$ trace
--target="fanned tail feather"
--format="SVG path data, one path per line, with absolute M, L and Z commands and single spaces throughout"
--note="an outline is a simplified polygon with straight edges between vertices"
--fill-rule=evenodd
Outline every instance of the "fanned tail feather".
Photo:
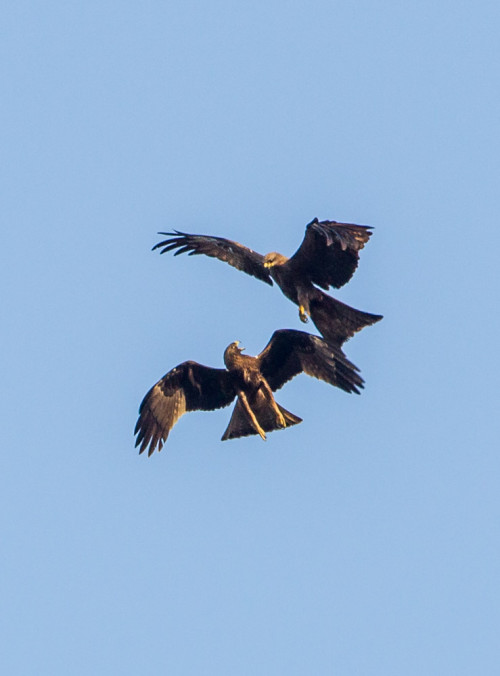
M 351 307 L 318 290 L 318 294 L 310 302 L 310 315 L 313 322 L 324 338 L 330 343 L 339 347 L 356 333 L 365 327 L 373 324 L 381 320 L 384 316 L 364 312 Z
M 240 398 L 238 398 L 229 423 L 227 428 L 222 437 L 222 440 L 226 440 L 246 436 L 259 434 L 259 433 L 241 402 Z M 275 411 L 263 393 L 259 390 L 258 394 L 249 401 L 251 407 L 260 426 L 265 432 L 269 432 L 280 429 L 284 429 L 280 423 Z M 288 411 L 278 404 L 276 404 L 285 421 L 285 428 L 302 422 L 301 418 Z

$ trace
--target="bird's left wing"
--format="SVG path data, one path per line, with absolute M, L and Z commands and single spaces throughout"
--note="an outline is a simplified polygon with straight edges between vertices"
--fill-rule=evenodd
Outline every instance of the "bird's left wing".
M 358 393 L 364 382 L 359 373 L 359 369 L 347 359 L 341 350 L 330 345 L 321 338 L 302 331 L 285 329 L 275 331 L 268 344 L 258 357 L 261 372 L 274 392 L 296 375 L 302 372 L 336 386 L 345 391 Z
M 372 228 L 366 226 L 314 219 L 311 223 L 306 226 L 306 232 L 300 247 L 288 261 L 286 265 L 298 275 L 307 277 L 314 283 L 322 288 L 327 289 L 331 286 L 338 288 L 347 283 L 353 275 L 357 267 L 359 258 L 359 252 L 370 238 Z
M 178 231 L 173 232 L 161 232 L 157 234 L 166 235 L 170 238 L 160 242 L 154 246 L 152 250 L 161 249 L 160 253 L 176 250 L 174 255 L 185 253 L 189 255 L 196 255 L 203 254 L 223 261 L 238 269 L 263 281 L 270 285 L 273 283 L 268 270 L 263 266 L 264 256 L 236 242 L 221 237 L 191 234 Z
M 212 410 L 229 405 L 236 395 L 230 374 L 227 370 L 210 368 L 193 361 L 187 361 L 177 366 L 169 372 L 151 388 L 144 398 L 140 406 L 138 419 L 134 432 L 137 436 L 135 447 L 140 445 L 139 454 L 149 446 L 148 453 L 149 457 L 156 448 L 160 451 L 170 431 L 179 418 L 186 412 L 197 410 Z

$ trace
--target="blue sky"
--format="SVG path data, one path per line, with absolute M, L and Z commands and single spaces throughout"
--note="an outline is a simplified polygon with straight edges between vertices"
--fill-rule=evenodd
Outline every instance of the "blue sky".
M 193 2 L 7 2 L 2 11 L 1 69 L 2 203 L 3 428 L 2 481 L 2 672 L 11 674 L 346 675 L 494 674 L 500 659 L 499 538 L 498 305 L 499 47 L 500 9 L 496 2 Z M 301 425 L 268 436 L 220 443 L 231 410 L 184 415 L 161 453 L 149 459 L 136 454 L 132 433 L 142 395 L 168 370 L 188 358 L 219 368 L 226 344 L 240 338 L 250 354 L 258 354 L 276 328 L 302 328 L 295 308 L 277 291 L 210 259 L 163 256 L 150 252 L 160 230 L 180 229 L 232 237 L 263 253 L 276 249 L 290 256 L 301 241 L 305 226 L 314 216 L 375 226 L 354 279 L 335 296 L 361 309 L 386 315 L 345 345 L 347 354 L 362 370 L 367 389 L 357 398 L 302 375 L 280 390 L 277 401 L 304 419 Z

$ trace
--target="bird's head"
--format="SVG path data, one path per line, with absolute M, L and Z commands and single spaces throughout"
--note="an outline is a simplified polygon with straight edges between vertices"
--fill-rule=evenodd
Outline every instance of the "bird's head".
M 287 257 L 277 252 L 271 252 L 264 256 L 263 264 L 265 268 L 271 268 L 277 265 L 281 265 L 287 262 Z
M 228 369 L 233 362 L 236 356 L 238 356 L 244 351 L 245 347 L 239 347 L 240 341 L 237 340 L 228 345 L 224 353 L 224 361 L 225 364 Z

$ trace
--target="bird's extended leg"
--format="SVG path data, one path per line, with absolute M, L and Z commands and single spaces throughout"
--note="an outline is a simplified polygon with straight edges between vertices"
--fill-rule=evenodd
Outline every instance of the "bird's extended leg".
M 257 419 L 249 404 L 246 396 L 243 391 L 239 391 L 238 394 L 241 402 L 256 432 L 260 435 L 263 440 L 266 440 L 266 436 L 264 431 L 257 420 Z
M 286 421 L 277 404 L 275 400 L 271 389 L 266 380 L 262 380 L 261 384 L 261 388 L 268 394 L 269 402 L 271 406 L 277 417 L 278 423 L 280 427 L 284 428 L 287 426 Z
M 308 323 L 308 315 L 310 315 L 309 301 L 309 297 L 308 293 L 304 291 L 304 292 L 298 289 L 298 294 L 299 316 L 300 320 L 304 323 Z

